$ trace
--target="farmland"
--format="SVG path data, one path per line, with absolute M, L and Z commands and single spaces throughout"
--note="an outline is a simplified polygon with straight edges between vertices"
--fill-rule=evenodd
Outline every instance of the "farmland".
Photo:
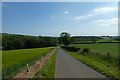
M 2 72 L 3 77 L 8 77 L 12 76 L 20 70 L 20 69 L 25 68 L 26 64 L 29 64 L 30 65 L 35 62 L 35 61 L 43 56 L 45 56 L 47 52 L 48 53 L 51 49 L 53 47 L 48 47 L 50 48 L 41 48 L 27 49 L 14 50 L 10 50 L 4 51 L 2 53 L 2 64 L 3 70 L 2 68 L 3 74 Z
M 116 57 L 118 57 L 118 44 L 116 43 L 100 43 L 96 44 L 75 44 L 75 46 L 82 48 L 80 49 L 87 48 L 88 48 L 93 52 L 99 53 L 104 55 L 108 53 L 109 51 L 111 54 L 111 56 Z
M 75 44 L 73 45 L 80 48 L 80 51 L 78 52 L 73 52 L 67 51 L 69 54 L 81 61 L 87 65 L 91 67 L 104 75 L 105 75 L 110 78 L 118 78 L 119 76 L 118 77 L 119 72 L 118 65 L 118 44 L 116 43 L 100 43 L 102 44 L 98 43 L 99 44 L 95 43 L 97 44 Z M 88 48 L 89 50 L 89 52 L 83 55 L 84 54 L 80 54 L 82 53 L 84 48 Z M 109 56 L 108 54 L 109 51 Z

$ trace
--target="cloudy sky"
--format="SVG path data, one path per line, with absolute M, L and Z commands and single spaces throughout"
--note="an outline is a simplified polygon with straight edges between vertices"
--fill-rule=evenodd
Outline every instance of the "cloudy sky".
M 7 2 L 3 2 L 2 7 L 2 22 L 3 28 L 2 32 L 5 33 L 20 34 L 33 35 L 52 36 L 59 36 L 60 33 L 65 31 L 70 33 L 72 35 L 84 35 L 82 36 L 89 35 L 97 35 L 101 36 L 106 35 L 117 35 L 118 33 L 118 11 L 117 6 L 118 8 L 118 3 L 116 2 L 70 2 L 72 3 L 64 2 L 34 2 L 30 3 L 26 2 Z

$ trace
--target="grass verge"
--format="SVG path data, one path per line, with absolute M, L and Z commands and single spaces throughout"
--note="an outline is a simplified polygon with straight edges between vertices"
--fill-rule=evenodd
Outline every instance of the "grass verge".
M 112 80 L 120 80 L 119 74 L 118 70 L 119 72 L 118 65 L 112 65 L 112 64 L 105 61 L 100 58 L 96 57 L 92 55 L 84 55 L 74 52 L 67 51 L 67 53 L 71 55 L 77 59 L 81 61 L 88 66 L 99 72 L 107 77 L 108 77 Z
M 34 78 L 54 78 L 55 72 L 55 68 L 56 60 L 57 50 L 59 49 L 56 49 L 56 50 L 53 54 L 50 59 L 46 64 L 40 71 L 35 74 Z

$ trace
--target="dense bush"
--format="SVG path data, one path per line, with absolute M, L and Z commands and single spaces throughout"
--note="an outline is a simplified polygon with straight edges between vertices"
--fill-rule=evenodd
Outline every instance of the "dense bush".
M 81 49 L 74 46 L 60 46 L 63 48 L 69 51 L 73 52 L 77 52 Z
M 87 53 L 91 51 L 90 50 L 89 48 L 83 48 L 83 53 Z

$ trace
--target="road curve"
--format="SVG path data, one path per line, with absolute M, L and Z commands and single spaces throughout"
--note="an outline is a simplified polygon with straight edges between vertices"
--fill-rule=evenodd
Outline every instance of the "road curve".
M 56 64 L 55 78 L 103 78 L 109 80 L 107 78 L 91 68 L 87 66 L 73 57 L 66 53 L 63 49 L 59 48 L 57 55 Z

